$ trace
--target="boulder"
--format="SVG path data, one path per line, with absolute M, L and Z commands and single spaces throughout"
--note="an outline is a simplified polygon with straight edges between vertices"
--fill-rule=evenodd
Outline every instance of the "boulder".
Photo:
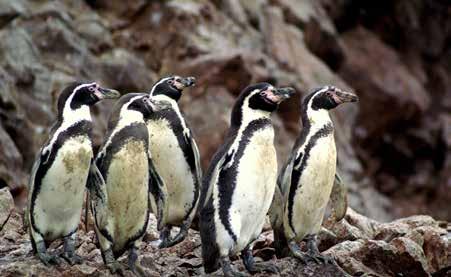
M 10 190 L 6 187 L 2 187 L 4 188 L 0 188 L 0 233 L 8 221 L 14 208 L 14 202 L 12 196 L 9 191 Z

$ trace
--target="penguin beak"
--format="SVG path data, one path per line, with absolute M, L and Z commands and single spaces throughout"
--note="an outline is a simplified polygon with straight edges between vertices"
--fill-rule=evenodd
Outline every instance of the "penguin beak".
M 276 89 L 276 95 L 277 95 L 283 99 L 280 102 L 285 100 L 289 98 L 293 95 L 295 94 L 295 92 L 294 88 L 288 87 L 282 87 L 284 88 L 280 88 Z
M 184 78 L 178 78 L 174 81 L 174 85 L 177 89 L 181 91 L 185 88 L 190 87 L 195 85 L 195 77 L 188 77 Z
M 271 87 L 264 91 L 263 93 L 268 100 L 273 103 L 278 104 L 291 97 L 295 92 L 294 88 L 288 87 L 280 88 L 276 89 L 272 87 Z
M 358 97 L 356 94 L 349 92 L 343 91 L 339 89 L 334 87 L 333 90 L 332 97 L 337 104 L 341 104 L 347 102 L 356 102 L 358 101 Z
M 104 88 L 102 87 L 98 87 L 94 93 L 100 100 L 103 99 L 113 99 L 118 98 L 120 97 L 120 93 L 118 91 L 111 89 Z

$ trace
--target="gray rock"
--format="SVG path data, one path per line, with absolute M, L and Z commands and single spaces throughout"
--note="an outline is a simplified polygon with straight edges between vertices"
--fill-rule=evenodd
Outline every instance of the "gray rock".
M 0 189 L 0 233 L 9 219 L 12 212 L 14 208 L 14 202 L 12 196 L 9 191 L 8 187 L 3 187 L 5 188 Z

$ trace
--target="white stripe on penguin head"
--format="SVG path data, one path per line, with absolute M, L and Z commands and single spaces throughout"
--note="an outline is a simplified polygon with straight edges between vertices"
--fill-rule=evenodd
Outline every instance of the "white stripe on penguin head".
M 157 86 L 170 79 L 174 77 L 167 77 L 165 78 L 164 78 L 157 82 L 151 89 L 150 94 L 149 92 L 150 96 L 153 96 L 153 94 Z

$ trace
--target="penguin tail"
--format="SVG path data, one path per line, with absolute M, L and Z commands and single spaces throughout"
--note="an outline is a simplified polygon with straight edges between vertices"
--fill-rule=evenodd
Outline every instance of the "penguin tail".
M 278 259 L 286 257 L 290 255 L 290 251 L 288 245 L 288 241 L 283 230 L 283 228 L 276 228 L 273 230 L 274 236 L 274 248 Z
M 207 244 L 202 244 L 202 253 L 204 269 L 206 274 L 208 274 L 214 272 L 220 268 L 219 255 L 219 250 L 216 244 L 217 243 L 205 243 Z
M 220 254 L 218 246 L 216 243 L 216 232 L 214 222 L 213 212 L 211 208 L 211 211 L 204 211 L 200 214 L 199 225 L 202 249 L 203 266 L 206 274 L 214 272 L 220 268 L 219 258 Z

